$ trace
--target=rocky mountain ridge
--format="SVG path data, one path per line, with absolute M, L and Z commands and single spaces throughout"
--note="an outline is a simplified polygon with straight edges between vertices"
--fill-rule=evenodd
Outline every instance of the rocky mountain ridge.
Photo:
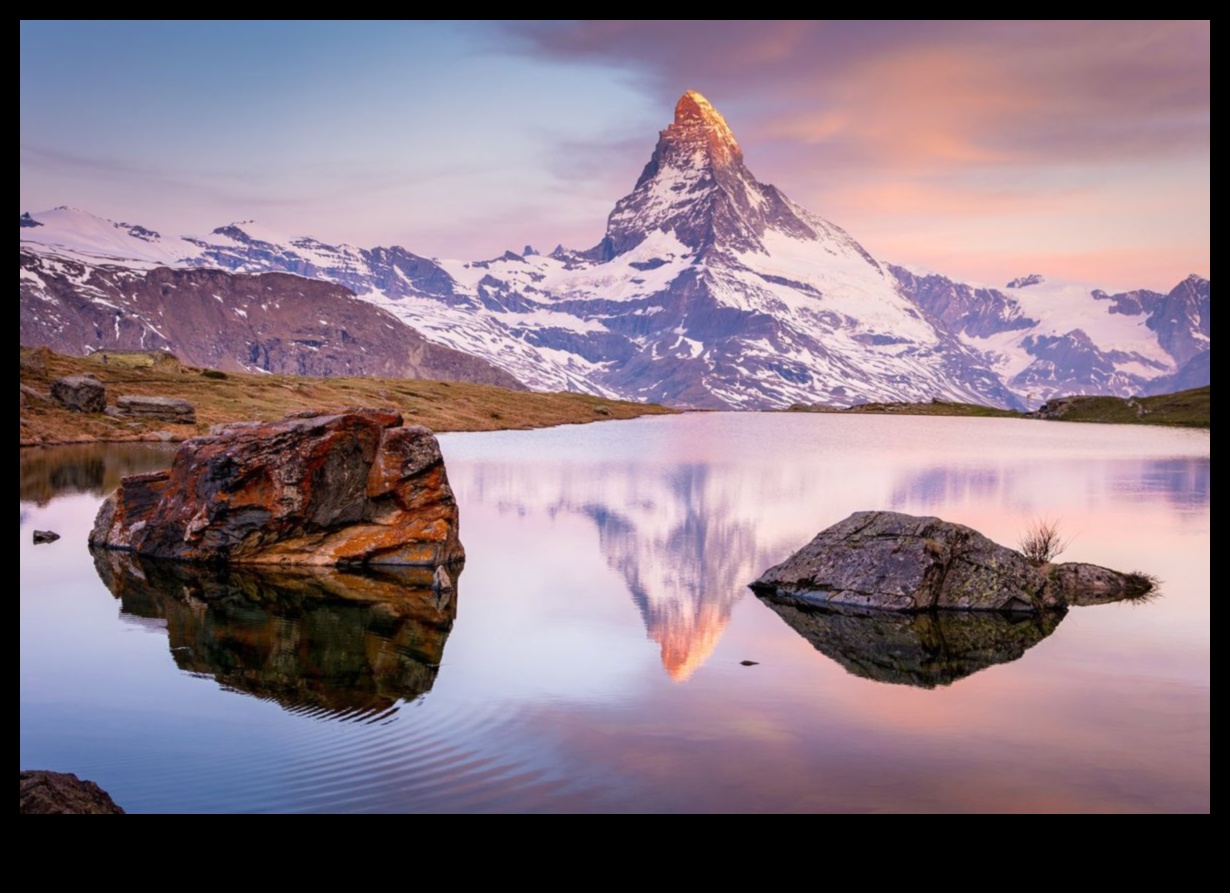
M 430 342 L 395 317 L 355 297 L 349 290 L 330 282 L 281 273 L 236 274 L 217 269 L 157 267 L 142 271 L 117 265 L 96 265 L 21 249 L 20 344 L 47 346 L 61 353 L 81 355 L 104 349 L 137 350 L 168 349 L 186 364 L 229 371 L 255 371 L 312 376 L 377 376 L 473 382 L 525 389 L 512 375 L 476 357 Z
M 632 191 L 615 204 L 602 240 L 589 250 L 513 253 L 471 263 L 424 258 L 398 246 L 367 249 L 275 234 L 249 222 L 220 227 L 205 237 L 170 239 L 149 230 L 63 209 L 23 216 L 22 245 L 36 255 L 68 255 L 83 263 L 220 267 L 239 273 L 277 271 L 338 283 L 422 333 L 428 340 L 484 359 L 537 390 L 568 390 L 689 407 L 734 408 L 941 399 L 1020 409 L 1059 393 L 1135 394 L 1172 386 L 1208 383 L 1209 281 L 1192 276 L 1166 295 L 1143 290 L 1117 294 L 1051 281 L 1036 273 L 1014 279 L 1002 289 L 973 286 L 879 262 L 839 227 L 792 203 L 778 188 L 756 181 L 726 120 L 699 92 L 686 92 Z

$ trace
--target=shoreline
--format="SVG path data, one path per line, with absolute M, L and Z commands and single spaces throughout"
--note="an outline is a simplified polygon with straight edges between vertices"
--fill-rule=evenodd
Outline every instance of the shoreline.
M 658 404 L 629 402 L 570 392 L 515 391 L 495 386 L 459 381 L 348 377 L 326 378 L 222 371 L 185 366 L 164 352 L 133 353 L 129 362 L 104 362 L 96 358 L 63 356 L 44 348 L 20 349 L 20 385 L 19 447 L 104 443 L 174 443 L 207 434 L 212 426 L 250 420 L 275 421 L 299 410 L 342 410 L 361 406 L 396 409 L 408 424 L 420 424 L 438 433 L 472 431 L 532 429 L 681 412 Z M 74 375 L 92 375 L 106 388 L 106 409 L 102 412 L 73 412 L 61 406 L 49 396 L 52 381 Z M 189 402 L 195 411 L 195 421 L 188 423 L 125 416 L 117 409 L 116 400 L 125 396 L 170 397 Z

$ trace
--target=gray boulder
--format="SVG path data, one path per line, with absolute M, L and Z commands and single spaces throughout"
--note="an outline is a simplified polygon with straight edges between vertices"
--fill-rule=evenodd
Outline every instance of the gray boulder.
M 126 395 L 118 398 L 116 404 L 119 411 L 127 417 L 187 424 L 195 424 L 195 407 L 189 402 L 180 398 L 161 396 Z
M 74 375 L 58 379 L 51 384 L 51 397 L 68 410 L 80 412 L 102 412 L 106 406 L 106 390 L 102 382 L 90 375 Z
M 860 511 L 818 534 L 806 547 L 767 571 L 750 586 L 760 595 L 792 597 L 811 605 L 840 605 L 899 612 L 954 609 L 1031 612 L 1090 602 L 1145 595 L 1153 589 L 1153 581 L 1140 574 L 1124 574 L 1091 565 L 1036 565 L 1018 551 L 997 544 L 970 528 L 933 517 L 922 517 L 890 512 Z

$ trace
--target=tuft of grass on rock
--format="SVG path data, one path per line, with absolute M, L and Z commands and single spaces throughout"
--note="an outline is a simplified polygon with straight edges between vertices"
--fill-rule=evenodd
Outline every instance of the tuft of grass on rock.
M 1039 566 L 1051 563 L 1070 543 L 1070 539 L 1061 536 L 1057 521 L 1038 519 L 1031 524 L 1018 540 L 1019 551 L 1032 563 Z

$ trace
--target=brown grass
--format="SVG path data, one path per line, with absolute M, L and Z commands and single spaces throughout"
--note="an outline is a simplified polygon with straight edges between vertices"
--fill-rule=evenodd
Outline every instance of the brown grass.
M 261 375 L 227 372 L 223 378 L 210 371 L 167 362 L 145 367 L 135 363 L 105 363 L 55 354 L 45 349 L 21 349 L 21 384 L 45 395 L 54 379 L 71 374 L 92 373 L 107 386 L 109 406 L 122 395 L 157 395 L 183 398 L 196 406 L 196 425 L 177 425 L 71 412 L 23 393 L 20 411 L 20 446 L 60 443 L 183 439 L 207 432 L 211 425 L 253 419 L 276 420 L 297 409 L 337 409 L 358 406 L 394 406 L 402 413 L 408 424 L 420 424 L 437 431 L 471 431 L 532 428 L 675 412 L 662 406 L 604 399 L 580 394 L 519 392 L 491 386 L 465 383 L 379 378 L 311 378 L 283 375 Z
M 1032 563 L 1040 566 L 1051 562 L 1070 545 L 1070 539 L 1061 536 L 1058 522 L 1038 519 L 1034 521 L 1018 540 L 1019 550 Z

